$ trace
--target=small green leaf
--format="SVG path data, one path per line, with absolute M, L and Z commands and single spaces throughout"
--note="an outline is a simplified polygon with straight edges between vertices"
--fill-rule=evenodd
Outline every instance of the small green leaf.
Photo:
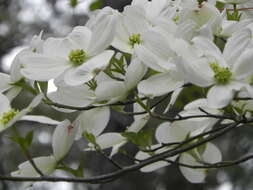
M 221 9 L 223 9 L 225 5 L 224 3 L 217 1 L 216 4 L 216 8 Z
M 92 11 L 94 11 L 94 10 L 102 8 L 103 4 L 104 3 L 100 0 L 96 0 L 95 2 L 91 3 L 90 7 L 88 8 Z
M 88 141 L 94 145 L 97 145 L 95 136 L 93 134 L 86 131 L 85 131 L 83 135 L 84 135 L 84 136 Z
M 73 8 L 75 8 L 78 4 L 79 3 L 78 0 L 70 0 L 69 5 Z
M 26 148 L 30 147 L 32 143 L 34 133 L 32 132 L 34 131 L 31 131 L 27 133 L 25 137 L 25 142 Z

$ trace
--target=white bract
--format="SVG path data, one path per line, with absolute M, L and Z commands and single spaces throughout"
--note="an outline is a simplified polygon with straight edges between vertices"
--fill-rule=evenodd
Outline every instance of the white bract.
M 109 15 L 98 22 L 96 26 L 91 30 L 85 26 L 81 26 L 75 27 L 71 33 L 67 37 L 61 38 L 48 38 L 43 45 L 42 53 L 32 53 L 22 56 L 21 58 L 23 69 L 21 69 L 21 73 L 26 77 L 32 80 L 47 81 L 56 78 L 64 73 L 64 79 L 66 84 L 74 86 L 83 84 L 94 78 L 98 72 L 105 69 L 114 53 L 112 50 L 105 50 L 110 44 L 112 39 L 110 37 L 114 33 L 117 17 L 116 15 Z M 104 25 L 106 26 L 102 29 L 100 28 Z M 107 39 L 105 40 L 96 40 L 98 39 Z
M 179 165 L 180 170 L 185 178 L 192 183 L 204 183 L 208 166 L 221 162 L 221 152 L 215 145 L 207 141 L 223 130 L 229 129 L 230 125 L 238 121 L 238 128 L 251 122 L 253 113 L 253 39 L 253 19 L 251 9 L 253 5 L 250 0 L 211 0 L 207 1 L 187 0 L 133 0 L 131 5 L 126 6 L 122 13 L 107 7 L 93 13 L 85 26 L 76 26 L 69 33 L 62 37 L 52 37 L 42 40 L 42 33 L 32 39 L 29 47 L 20 52 L 13 61 L 10 74 L 0 73 L 0 132 L 14 125 L 17 121 L 22 120 L 37 122 L 44 124 L 57 125 L 52 136 L 52 155 L 35 157 L 33 160 L 38 168 L 46 175 L 50 175 L 57 169 L 62 169 L 80 177 L 80 169 L 75 170 L 62 163 L 76 139 L 87 144 L 83 147 L 85 151 L 97 151 L 107 157 L 116 166 L 113 155 L 120 153 L 129 158 L 128 151 L 124 145 L 128 143 L 139 149 L 135 155 L 136 167 L 140 163 L 143 167 L 139 167 L 142 172 L 151 172 L 174 163 Z M 50 106 L 68 118 L 76 117 L 73 121 L 65 120 L 61 122 L 43 115 L 26 115 L 42 102 Z M 20 112 L 10 105 L 22 89 L 35 96 L 31 103 Z M 30 160 L 19 165 L 17 171 L 11 173 L 12 176 L 25 177 L 40 177 Z M 121 128 L 108 127 L 111 123 L 111 116 L 116 116 L 115 113 L 128 116 L 128 126 Z M 56 91 L 49 91 L 51 82 L 55 83 Z M 70 117 L 69 112 L 75 112 Z M 111 148 L 110 152 L 103 150 Z M 150 120 L 155 117 L 157 121 Z M 222 6 L 217 9 L 216 5 Z

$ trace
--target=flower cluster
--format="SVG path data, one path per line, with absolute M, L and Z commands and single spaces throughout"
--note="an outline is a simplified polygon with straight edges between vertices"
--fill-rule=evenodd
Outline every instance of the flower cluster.
M 253 2 L 249 0 L 210 0 L 206 1 L 198 0 L 133 0 L 131 5 L 125 7 L 122 13 L 107 7 L 95 12 L 85 26 L 76 26 L 66 37 L 42 39 L 42 34 L 33 38 L 29 47 L 18 54 L 13 63 L 10 75 L 1 73 L 0 92 L 0 131 L 10 127 L 18 120 L 23 119 L 58 125 L 53 138 L 53 155 L 48 157 L 39 157 L 34 159 L 35 163 L 42 172 L 49 176 L 61 164 L 60 162 L 68 152 L 74 140 L 85 138 L 89 142 L 84 151 L 97 151 L 104 154 L 103 149 L 113 148 L 108 158 L 113 163 L 112 156 L 122 151 L 125 144 L 130 142 L 136 145 L 140 150 L 133 159 L 139 164 L 147 163 L 138 168 L 143 172 L 150 172 L 173 163 L 178 164 L 182 173 L 186 179 L 193 183 L 203 183 L 209 166 L 221 162 L 222 158 L 220 150 L 212 143 L 203 141 L 209 138 L 218 125 L 222 126 L 220 130 L 225 129 L 235 122 L 239 126 L 246 122 L 250 123 L 253 111 L 252 103 L 253 95 L 253 12 L 242 10 L 253 6 Z M 15 109 L 10 107 L 10 103 L 19 93 L 23 89 L 37 95 L 36 100 L 32 102 L 32 108 L 42 101 L 60 112 L 68 113 L 76 111 L 80 115 L 73 121 L 64 121 L 60 123 L 44 116 L 25 116 L 32 109 L 28 108 L 19 112 Z M 121 132 L 104 132 L 110 119 L 110 108 L 120 113 L 133 116 L 134 122 Z M 15 176 L 40 176 L 28 161 L 19 166 L 19 170 L 11 174 Z M 40 86 L 52 79 L 57 88 L 55 92 L 48 93 Z M 160 125 L 150 127 L 148 120 L 154 117 L 163 121 Z M 156 109 L 161 102 L 168 105 L 161 113 Z M 184 96 L 189 96 L 198 93 L 188 100 L 183 100 Z M 134 111 L 128 113 L 129 108 Z

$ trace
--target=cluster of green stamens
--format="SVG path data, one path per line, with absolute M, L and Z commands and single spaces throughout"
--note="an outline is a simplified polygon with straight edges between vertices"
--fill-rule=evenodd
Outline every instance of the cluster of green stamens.
M 0 122 L 4 124 L 5 125 L 16 116 L 19 111 L 17 110 L 12 109 L 7 112 L 3 113 L 2 118 L 1 117 Z
M 74 66 L 78 66 L 84 63 L 87 58 L 87 55 L 85 51 L 81 49 L 75 49 L 77 50 L 73 50 L 69 53 L 69 57 L 68 55 L 70 61 Z
M 133 35 L 129 37 L 129 45 L 130 43 L 131 47 L 134 47 L 135 44 L 140 44 L 141 42 L 141 35 L 139 34 L 133 34 Z
M 214 76 L 215 79 L 218 84 L 226 84 L 230 81 L 232 77 L 232 72 L 228 69 L 230 68 L 221 67 L 216 63 L 210 63 L 210 67 L 211 67 L 215 75 Z

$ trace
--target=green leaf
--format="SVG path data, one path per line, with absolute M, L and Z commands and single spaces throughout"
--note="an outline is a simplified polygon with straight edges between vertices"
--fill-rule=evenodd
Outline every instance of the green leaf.
M 141 131 L 137 133 L 133 132 L 126 132 L 122 133 L 122 136 L 126 137 L 128 140 L 134 144 L 138 145 L 141 149 L 144 148 L 145 148 L 151 145 L 152 141 L 152 134 L 151 132 L 147 130 L 148 131 Z
M 70 0 L 69 5 L 73 8 L 75 8 L 78 4 L 79 3 L 78 0 Z
M 216 4 L 216 8 L 221 9 L 223 9 L 225 5 L 224 3 L 217 1 Z
M 67 172 L 72 174 L 73 176 L 78 177 L 84 177 L 83 172 L 84 167 L 83 166 L 81 163 L 77 169 L 74 169 L 67 166 L 61 166 L 56 168 Z
M 95 136 L 91 133 L 88 133 L 86 130 L 83 135 L 84 135 L 84 136 L 88 141 L 94 145 L 97 145 Z
M 25 144 L 26 148 L 30 147 L 32 143 L 34 133 L 35 132 L 31 131 L 27 133 L 24 140 L 25 140 Z
M 91 3 L 90 7 L 88 8 L 92 11 L 94 11 L 94 10 L 102 8 L 103 4 L 104 3 L 100 0 L 96 0 L 95 2 Z

